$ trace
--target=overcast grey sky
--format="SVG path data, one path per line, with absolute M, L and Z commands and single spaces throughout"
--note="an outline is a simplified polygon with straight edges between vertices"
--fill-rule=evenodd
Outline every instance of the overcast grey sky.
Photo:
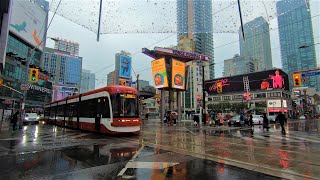
M 158 33 L 140 34 L 136 33 L 126 34 L 105 34 L 100 37 L 100 42 L 96 42 L 96 34 L 58 15 L 56 15 L 48 32 L 48 37 L 59 37 L 78 42 L 80 45 L 80 54 L 83 58 L 83 69 L 87 69 L 96 72 L 96 87 L 101 87 L 106 85 L 107 74 L 114 69 L 115 54 L 123 50 L 127 51 L 133 54 L 133 68 L 136 73 L 140 75 L 140 79 L 149 80 L 152 85 L 151 68 L 151 58 L 140 53 L 143 47 L 147 47 L 151 49 L 155 46 L 166 47 L 177 44 L 175 33 Z M 223 62 L 225 59 L 232 58 L 235 54 L 239 53 L 239 45 L 238 41 L 239 37 L 237 33 L 214 33 L 214 57 L 216 65 L 215 68 L 216 72 L 215 73 L 216 77 L 221 77 L 223 70 Z M 279 43 L 278 30 L 270 30 L 272 51 L 273 65 L 275 67 L 281 68 L 281 63 Z M 313 21 L 314 30 L 315 42 L 319 42 L 319 21 L 320 23 L 319 16 Z M 319 14 L 320 5 L 319 0 L 311 0 L 312 14 Z M 277 28 L 277 22 L 275 18 L 270 21 L 271 29 Z M 54 42 L 50 40 L 47 40 L 47 47 L 53 47 Z M 319 53 L 320 47 L 317 45 L 317 53 Z M 49 20 L 51 19 L 53 13 L 50 13 Z M 135 79 L 134 74 L 132 74 L 133 78 Z M 106 68 L 111 65 L 111 67 Z

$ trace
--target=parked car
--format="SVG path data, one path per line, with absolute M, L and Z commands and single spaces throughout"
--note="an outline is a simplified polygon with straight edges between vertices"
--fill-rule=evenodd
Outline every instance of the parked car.
M 39 122 L 40 117 L 35 113 L 26 113 L 25 118 L 24 116 L 23 124 L 38 124 Z
M 251 115 L 253 116 L 253 120 L 252 118 L 254 124 L 262 124 L 263 122 L 263 120 L 262 115 Z
M 275 124 L 276 123 L 276 119 L 277 115 L 270 115 L 269 117 L 268 115 L 268 119 L 270 123 L 274 123 Z
M 306 120 L 307 119 L 306 115 L 303 115 L 298 118 L 301 120 Z
M 237 116 L 233 116 L 230 120 L 231 125 L 238 126 L 245 126 L 243 125 L 248 124 L 248 120 L 244 115 L 244 119 L 241 123 L 240 119 L 240 115 L 235 115 Z

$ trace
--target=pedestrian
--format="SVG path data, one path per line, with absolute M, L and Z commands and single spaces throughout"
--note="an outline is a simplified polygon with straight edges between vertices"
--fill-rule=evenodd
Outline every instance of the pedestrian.
M 147 112 L 145 116 L 146 120 L 148 120 L 148 114 Z
M 168 126 L 169 126 L 171 122 L 170 117 L 170 112 L 167 112 L 166 115 L 166 121 Z
M 249 125 L 252 130 L 254 126 L 253 121 L 253 116 L 251 112 L 248 112 L 249 124 Z
M 287 119 L 283 113 L 281 111 L 276 118 L 276 122 L 279 121 L 281 127 L 281 131 L 283 134 L 287 134 L 286 133 L 284 126 L 284 125 L 287 120 Z
M 19 113 L 19 111 L 16 112 L 16 113 L 12 115 L 11 120 L 12 125 L 13 129 L 14 132 L 16 129 L 18 119 Z
M 265 128 L 268 132 L 269 130 L 269 121 L 267 117 L 266 113 L 263 113 L 263 117 L 262 115 L 263 121 L 263 131 Z
M 244 124 L 244 115 L 241 111 L 240 116 L 240 120 L 239 118 L 240 122 L 240 126 L 243 126 Z
M 198 126 L 199 120 L 199 116 L 198 115 L 194 115 L 193 118 L 194 122 L 194 126 Z
M 174 126 L 176 125 L 177 117 L 177 113 L 176 112 L 172 112 L 172 118 Z
M 224 124 L 222 113 L 219 113 L 218 116 L 218 125 L 220 126 Z
M 228 114 L 226 115 L 226 119 L 228 123 L 229 127 L 231 127 L 231 123 L 230 118 L 231 120 L 231 116 L 232 115 Z

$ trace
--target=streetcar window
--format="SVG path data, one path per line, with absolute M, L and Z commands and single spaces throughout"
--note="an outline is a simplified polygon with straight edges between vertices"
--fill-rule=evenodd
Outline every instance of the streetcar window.
M 110 111 L 109 100 L 107 97 L 103 99 L 102 104 L 102 117 L 105 118 L 110 118 Z
M 60 117 L 64 117 L 64 115 L 63 106 L 61 105 L 60 104 L 57 108 L 57 112 L 56 116 Z
M 95 118 L 96 114 L 96 110 L 97 106 L 96 101 L 97 101 L 96 99 L 93 99 L 89 100 L 81 101 L 80 112 L 80 117 L 82 117 Z
M 118 117 L 137 117 L 137 99 L 136 95 L 132 94 L 112 94 L 111 97 L 112 106 L 113 116 L 117 118 Z

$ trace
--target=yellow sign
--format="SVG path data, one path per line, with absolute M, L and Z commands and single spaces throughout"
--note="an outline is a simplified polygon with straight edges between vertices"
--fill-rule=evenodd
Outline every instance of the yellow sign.
M 184 90 L 185 88 L 185 72 L 186 68 L 185 63 L 174 59 L 172 59 L 172 87 L 178 89 Z
M 159 59 L 155 60 L 151 62 L 152 69 L 152 73 L 155 83 L 155 88 L 163 88 L 168 87 L 168 81 L 166 68 L 165 61 L 164 57 Z

